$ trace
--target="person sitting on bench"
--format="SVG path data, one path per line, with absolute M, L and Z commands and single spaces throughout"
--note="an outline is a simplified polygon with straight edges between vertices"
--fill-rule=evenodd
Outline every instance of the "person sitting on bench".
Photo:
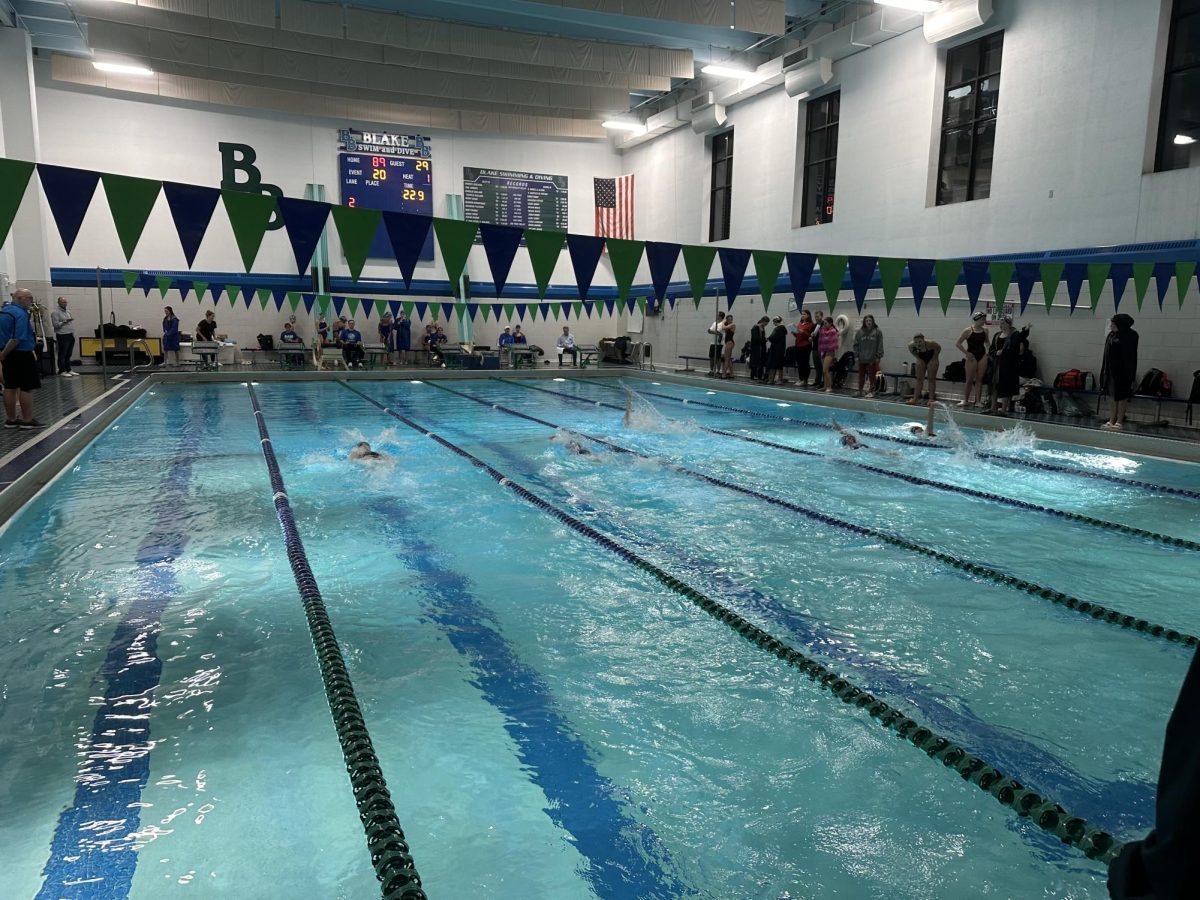
M 280 343 L 287 345 L 302 345 L 303 341 L 296 332 L 291 322 L 287 322 L 283 328 L 280 335 Z
M 362 361 L 364 357 L 363 340 L 361 333 L 356 329 L 354 320 L 350 319 L 340 333 L 340 341 L 344 360 L 350 369 L 362 368 Z
M 575 344 L 575 340 L 574 336 L 570 334 L 569 327 L 564 325 L 562 334 L 557 339 L 556 346 L 558 351 L 559 365 L 561 367 L 564 353 L 568 353 L 572 356 L 572 365 L 578 365 L 578 352 Z

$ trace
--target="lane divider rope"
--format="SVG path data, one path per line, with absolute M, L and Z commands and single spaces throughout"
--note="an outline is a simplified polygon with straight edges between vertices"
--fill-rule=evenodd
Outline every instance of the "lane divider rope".
M 1200 638 L 1165 626 L 1010 575 L 993 568 L 969 561 L 915 542 L 901 536 L 841 519 L 769 494 L 621 446 L 605 439 L 534 417 L 441 385 L 435 385 L 440 389 L 550 428 L 571 430 L 590 441 L 620 453 L 658 462 L 674 471 L 791 511 L 814 521 L 878 540 L 907 551 L 920 554 L 967 573 L 1051 602 L 1091 618 L 1188 647 L 1200 646 Z
M 1068 511 L 1020 500 L 1002 495 L 907 474 L 860 462 L 778 443 L 726 430 L 700 425 L 704 432 L 722 436 L 802 456 L 827 460 L 916 485 L 964 495 L 1028 511 L 1033 511 L 1130 536 L 1156 541 L 1168 546 L 1200 552 L 1200 542 L 1193 541 Z M 556 391 L 547 391 L 553 395 L 593 405 L 592 401 Z M 497 379 L 504 383 L 529 387 L 523 383 Z M 607 408 L 622 409 L 614 404 L 604 404 Z
M 370 737 L 341 651 L 297 528 L 263 414 L 252 386 L 247 386 L 261 439 L 260 444 L 269 474 L 274 504 L 284 536 L 287 555 L 300 595 L 319 664 L 320 673 L 350 779 L 359 816 L 365 831 L 373 867 L 380 882 L 384 900 L 427 900 Z
M 976 457 L 1011 465 L 1095 479 L 1157 493 L 1200 500 L 1200 491 L 1175 487 L 1098 472 L 1092 472 L 1057 464 L 1017 458 L 989 451 L 974 452 Z M 747 415 L 758 418 L 786 422 L 804 427 L 831 429 L 831 425 L 786 417 L 760 411 L 739 408 L 648 391 L 638 389 L 638 393 L 687 405 L 694 405 Z M 934 449 L 953 450 L 953 446 L 863 430 L 862 435 L 897 443 Z M 590 380 L 582 383 L 593 384 L 613 390 L 624 389 L 601 382 Z M 499 379 L 511 384 L 507 379 Z
M 1062 806 L 1028 789 L 967 749 L 940 735 L 841 676 L 817 660 L 783 642 L 712 597 L 696 589 L 582 521 L 540 497 L 473 454 L 365 394 L 344 381 L 338 381 L 346 389 L 464 459 L 510 491 L 582 535 L 632 564 L 757 646 L 769 652 L 848 705 L 863 710 L 882 727 L 893 732 L 950 769 L 1044 831 L 1092 858 L 1107 863 L 1115 859 L 1123 847 L 1112 835 L 1067 812 Z

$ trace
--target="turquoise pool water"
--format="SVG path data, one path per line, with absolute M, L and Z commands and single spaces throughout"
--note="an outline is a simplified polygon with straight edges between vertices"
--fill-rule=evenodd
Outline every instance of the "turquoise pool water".
M 255 386 L 305 547 L 344 653 L 402 824 L 431 898 L 1104 897 L 1104 866 L 1057 842 L 618 556 L 516 496 L 465 460 L 336 383 Z M 646 382 L 626 426 L 620 389 L 577 381 L 476 382 L 359 382 L 355 387 L 837 671 L 1098 827 L 1130 840 L 1150 827 L 1163 728 L 1189 660 L 1188 648 L 1104 623 L 870 535 L 832 525 L 678 471 L 681 467 L 1194 635 L 1200 628 L 1188 581 L 1197 551 L 868 472 L 854 462 L 1200 542 L 1199 501 L 1083 476 L 1089 472 L 1200 491 L 1196 466 L 970 432 L 957 451 L 889 442 L 908 433 L 895 418 L 839 413 L 870 449 L 843 451 L 821 408 Z M 367 897 L 378 893 L 278 524 L 246 386 L 155 386 L 0 534 L 0 868 L 12 897 Z M 391 456 L 384 464 L 356 465 L 345 454 L 361 438 Z M 981 456 L 980 451 L 1073 468 L 1079 475 L 1025 468 Z M 701 430 L 703 425 L 819 454 L 805 457 Z M 602 438 L 644 455 L 635 459 L 565 431 Z

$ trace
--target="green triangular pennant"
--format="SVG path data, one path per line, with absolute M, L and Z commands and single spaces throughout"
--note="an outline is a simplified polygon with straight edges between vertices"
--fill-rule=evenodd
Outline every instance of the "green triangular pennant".
M 681 248 L 688 278 L 692 291 L 693 299 L 698 309 L 716 254 L 716 248 L 709 246 L 694 246 L 686 245 Z
M 894 304 L 903 276 L 907 263 L 906 259 L 898 258 L 879 258 L 877 263 L 880 274 L 886 313 L 889 315 Z
M 34 163 L 21 160 L 0 159 L 0 246 L 6 242 L 9 231 L 17 213 L 35 167 Z
M 1154 263 L 1134 263 L 1132 267 L 1137 307 L 1140 312 L 1154 269 Z
M 644 241 L 609 238 L 605 242 L 609 253 L 618 292 L 618 302 L 626 301 L 631 286 L 642 257 L 644 248 Z
M 358 281 L 381 222 L 381 211 L 365 207 L 353 207 L 334 205 L 331 209 L 332 215 L 353 282 Z
M 837 302 L 841 289 L 848 259 L 845 255 L 818 255 L 818 264 L 830 310 L 832 312 Z
M 1047 263 L 1043 262 L 1040 266 L 1043 293 L 1047 312 L 1052 308 L 1054 298 L 1065 268 L 1063 263 Z
M 195 281 L 193 284 L 193 288 L 196 294 L 197 302 L 202 301 L 204 294 L 208 288 L 208 282 L 202 281 Z
M 356 298 L 347 298 L 346 302 L 350 311 L 350 315 L 353 316 L 357 315 L 359 306 L 359 300 Z
M 171 288 L 174 279 L 170 276 L 156 276 L 156 283 L 161 297 L 165 299 L 166 295 Z
M 414 301 L 403 301 L 401 305 L 403 313 L 407 318 L 411 319 L 414 311 Z
M 274 197 L 268 194 L 238 190 L 222 190 L 222 198 L 246 272 L 252 268 L 268 225 L 275 210 L 276 205 Z
M 321 294 L 316 297 L 316 303 L 319 313 L 327 315 L 329 314 L 331 302 L 331 295 Z
M 1197 268 L 1197 263 L 1193 261 L 1182 261 L 1176 263 L 1176 283 L 1179 306 L 1182 308 L 1192 278 Z
M 106 173 L 101 176 L 111 215 L 127 262 L 131 259 L 162 187 L 162 182 L 147 179 Z
M 769 307 L 769 303 L 772 298 L 785 255 L 782 251 L 752 250 L 752 256 L 760 293 L 764 306 L 764 310 Z
M 935 264 L 935 276 L 937 284 L 940 303 L 944 314 L 946 314 L 962 269 L 962 262 L 958 260 L 937 260 Z
M 137 272 L 127 271 L 123 271 L 123 281 L 127 294 L 131 292 L 133 288 L 136 284 L 139 278 L 139 274 Z
M 555 319 L 558 320 L 560 316 L 561 308 L 561 304 L 556 302 L 550 305 L 550 307 Z
M 1003 314 L 1003 307 L 1015 270 L 1015 263 L 1000 261 L 994 261 L 989 264 L 989 270 L 994 297 L 999 313 Z
M 390 312 L 390 309 L 388 301 L 382 300 L 376 300 L 375 303 L 377 313 L 381 317 Z
M 1091 308 L 1093 312 L 1097 309 L 1100 297 L 1108 278 L 1111 266 L 1109 263 L 1089 264 L 1087 270 L 1091 303 Z
M 481 304 L 480 308 L 485 322 L 489 321 L 490 304 Z
M 581 302 L 575 302 L 572 306 L 574 312 L 577 319 L 582 319 L 583 303 Z
M 433 218 L 434 228 L 449 282 L 454 286 L 459 283 L 478 229 L 477 223 L 441 218 Z
M 514 309 L 514 304 L 504 304 L 504 313 L 507 321 L 511 322 L 513 317 Z
M 301 294 L 296 292 L 289 292 L 287 296 L 287 300 L 293 313 L 296 312 L 301 301 Z
M 538 289 L 539 300 L 543 299 L 566 239 L 566 233 L 554 231 L 540 231 L 526 228 L 524 235 L 528 254 Z
M 256 294 L 262 309 L 265 310 L 272 297 L 272 290 L 263 288 L 256 291 Z
M 637 306 L 640 312 L 644 317 L 646 308 L 646 299 L 643 295 L 636 298 Z

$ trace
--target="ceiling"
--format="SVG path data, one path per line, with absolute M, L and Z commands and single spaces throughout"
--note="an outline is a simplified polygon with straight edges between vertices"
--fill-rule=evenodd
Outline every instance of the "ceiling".
M 699 89 L 698 69 L 706 63 L 737 58 L 753 65 L 798 46 L 799 42 L 872 9 L 872 0 L 443 0 L 357 0 L 353 6 L 322 0 L 0 0 L 12 4 L 41 56 L 51 56 L 53 79 L 92 87 L 197 102 L 366 121 L 572 138 L 602 138 L 601 120 L 654 102 L 668 93 Z M 153 69 L 153 75 L 105 74 L 92 67 L 92 60 L 132 63 Z

